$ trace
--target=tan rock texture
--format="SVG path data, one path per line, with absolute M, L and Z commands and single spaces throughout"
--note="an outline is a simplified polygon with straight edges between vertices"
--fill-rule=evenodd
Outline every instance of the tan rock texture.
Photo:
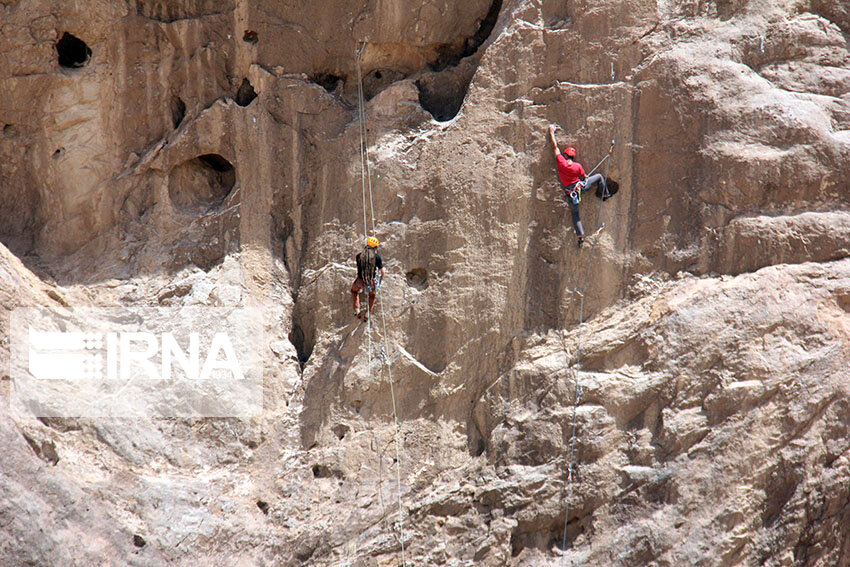
M 8 339 L 10 310 L 38 304 L 57 311 L 85 305 L 264 305 L 266 334 L 263 414 L 251 420 L 22 418 L 10 412 L 9 343 L 3 339 L 0 417 L 0 563 L 7 565 L 351 565 L 850 566 L 850 9 L 843 0 L 317 0 L 306 2 L 251 0 L 0 0 L 0 334 Z M 604 204 L 588 192 L 580 207 L 591 238 L 578 250 L 556 177 L 546 129 L 552 122 L 588 170 L 615 144 L 606 171 L 621 190 Z M 352 318 L 348 290 L 364 231 L 379 236 L 388 274 L 371 328 Z M 355 52 L 360 48 L 372 193 L 364 228 Z M 567 483 L 575 419 L 573 481 Z

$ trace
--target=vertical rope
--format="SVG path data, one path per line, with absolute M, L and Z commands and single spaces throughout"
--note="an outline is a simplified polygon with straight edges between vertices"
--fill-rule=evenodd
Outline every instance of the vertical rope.
M 564 519 L 564 526 L 562 538 L 562 550 L 566 553 L 567 545 L 567 525 L 569 517 L 569 510 L 573 495 L 573 475 L 575 458 L 575 446 L 577 435 L 577 409 L 581 402 L 583 391 L 580 380 L 581 364 L 581 343 L 583 323 L 583 311 L 585 294 L 589 281 L 589 275 L 591 263 L 587 262 L 583 283 L 580 291 L 577 289 L 573 290 L 579 295 L 579 304 L 580 310 L 576 344 L 576 365 L 574 375 L 574 401 L 572 415 L 571 435 L 567 476 L 567 488 Z M 604 179 L 605 189 L 603 193 L 603 198 L 607 193 L 607 184 L 610 161 L 610 157 L 614 147 L 614 139 L 607 155 L 587 175 L 588 177 L 605 162 L 606 168 Z M 597 230 L 601 230 L 604 224 L 600 225 L 604 200 L 599 206 L 596 222 Z M 562 331 L 560 334 L 567 366 L 569 366 L 569 356 Z M 596 244 L 596 239 L 591 244 L 591 256 Z M 561 563 L 563 563 L 563 554 Z
M 399 440 L 399 425 L 396 399 L 388 351 L 386 319 L 381 298 L 377 297 L 378 306 L 383 330 L 382 345 L 382 356 L 387 368 L 391 395 L 394 429 L 393 437 L 395 450 L 399 539 L 401 548 L 401 565 L 406 566 L 404 528 L 404 511 L 402 503 L 401 469 L 401 456 Z M 371 214 L 372 226 L 372 232 L 375 232 L 375 220 L 370 163 L 368 154 L 367 131 L 365 125 L 365 99 L 363 91 L 362 73 L 360 59 L 362 52 L 366 45 L 365 40 L 356 52 L 356 67 L 358 79 L 358 95 L 361 161 L 361 183 L 363 196 L 364 240 L 368 237 L 367 211 L 366 194 L 368 187 L 369 201 L 369 210 Z M 371 317 L 367 324 L 367 329 L 369 352 L 367 360 L 368 372 L 371 373 Z
M 365 116 L 363 97 L 363 89 L 361 67 L 360 61 L 362 50 L 366 47 L 364 42 L 355 52 L 356 67 L 358 78 L 358 121 L 360 140 L 361 186 L 362 194 L 363 226 L 363 243 L 368 237 L 368 232 L 366 198 L 367 177 L 368 169 L 366 157 L 366 145 Z M 367 376 L 371 379 L 371 358 L 372 349 L 371 330 L 371 321 L 367 321 Z M 367 297 L 367 314 L 369 313 L 368 296 Z
M 365 46 L 365 41 L 361 47 L 357 49 L 355 53 L 356 63 L 356 69 L 358 77 L 358 114 L 359 118 L 358 123 L 360 139 L 361 184 L 363 207 L 363 223 L 364 243 L 368 235 L 366 200 L 366 181 L 367 173 L 366 154 L 365 149 L 366 145 L 365 120 L 363 98 L 363 89 L 360 58 L 362 51 Z

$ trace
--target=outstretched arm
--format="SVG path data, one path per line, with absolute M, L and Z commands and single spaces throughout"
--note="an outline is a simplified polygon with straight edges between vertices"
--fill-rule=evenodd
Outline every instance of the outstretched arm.
M 553 146 L 554 156 L 557 158 L 561 153 L 558 147 L 555 135 L 556 125 L 549 125 L 549 134 L 552 146 Z

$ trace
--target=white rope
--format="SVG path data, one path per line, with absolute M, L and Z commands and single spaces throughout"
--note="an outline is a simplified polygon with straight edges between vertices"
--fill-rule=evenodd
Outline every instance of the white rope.
M 367 185 L 366 181 L 368 169 L 367 162 L 366 146 L 365 117 L 361 68 L 360 63 L 360 58 L 362 51 L 365 47 L 365 43 L 356 51 L 356 66 L 358 78 L 358 111 L 359 119 L 358 121 L 360 138 L 361 186 L 362 194 L 363 228 L 364 232 L 363 243 L 369 237 L 367 219 L 366 196 L 366 189 Z M 371 336 L 371 322 L 367 320 L 367 375 L 371 380 L 372 341 Z M 366 308 L 367 316 L 371 314 L 369 307 L 367 293 L 367 304 Z
M 399 424 L 396 399 L 387 342 L 387 329 L 383 306 L 380 297 L 376 297 L 383 329 L 383 339 L 382 356 L 387 368 L 391 394 L 394 428 L 393 435 L 395 450 L 398 516 L 398 524 L 401 552 L 401 565 L 405 566 L 404 510 L 402 504 L 401 469 L 401 458 L 399 440 Z M 356 65 L 358 85 L 358 95 L 360 134 L 361 166 L 361 183 L 363 194 L 364 235 L 368 237 L 366 198 L 366 189 L 368 186 L 369 202 L 369 208 L 371 215 L 373 235 L 375 231 L 375 220 L 370 163 L 368 155 L 367 132 L 365 125 L 365 105 L 360 58 L 365 45 L 365 40 L 356 52 Z M 369 352 L 367 360 L 367 369 L 371 374 L 371 317 L 367 324 L 367 329 Z M 367 313 L 369 312 L 367 298 Z
M 573 496 L 573 475 L 575 459 L 575 446 L 577 435 L 577 409 L 581 402 L 583 391 L 580 380 L 581 364 L 581 347 L 582 329 L 584 316 L 583 311 L 585 294 L 589 281 L 590 262 L 588 262 L 581 290 L 575 289 L 580 299 L 580 308 L 579 321 L 576 342 L 576 365 L 574 375 L 574 401 L 572 415 L 572 427 L 567 474 L 567 488 L 564 519 L 564 526 L 562 538 L 562 553 L 566 554 L 567 527 L 570 503 Z M 608 153 L 592 170 L 588 177 L 605 162 L 606 169 L 603 181 L 607 190 L 608 175 L 610 163 L 609 159 L 614 148 L 615 142 L 613 139 Z M 603 227 L 600 223 L 604 201 L 601 201 L 599 207 L 596 224 L 598 227 L 597 232 Z M 569 366 L 569 356 L 563 336 L 563 332 L 560 332 L 567 366 Z M 591 244 L 591 256 L 595 247 L 596 238 Z M 564 555 L 562 555 L 561 564 L 563 564 Z

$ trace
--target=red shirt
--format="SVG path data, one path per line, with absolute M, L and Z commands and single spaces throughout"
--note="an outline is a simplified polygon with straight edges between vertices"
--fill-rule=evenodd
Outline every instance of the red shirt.
M 562 153 L 557 156 L 557 169 L 561 183 L 565 187 L 573 184 L 580 180 L 580 176 L 585 176 L 585 172 L 582 166 L 576 162 L 569 163 Z

